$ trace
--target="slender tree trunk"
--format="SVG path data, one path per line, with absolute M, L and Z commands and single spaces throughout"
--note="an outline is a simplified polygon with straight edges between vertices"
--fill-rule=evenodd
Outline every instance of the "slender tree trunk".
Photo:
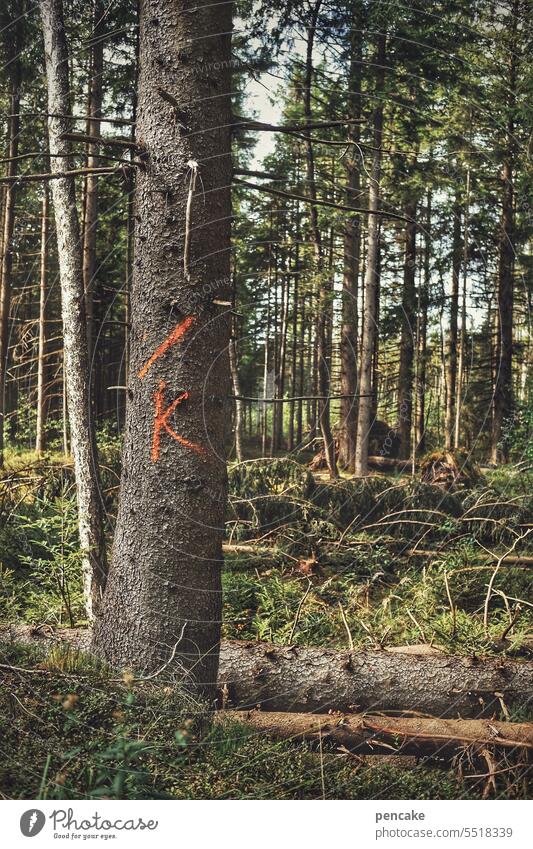
M 447 339 L 446 364 L 446 404 L 444 430 L 445 444 L 445 449 L 449 450 L 453 447 L 454 439 L 455 410 L 457 386 L 457 353 L 458 331 L 459 284 L 461 260 L 461 215 L 459 201 L 456 197 L 453 210 L 452 263 L 452 281 L 450 301 L 449 324 Z
M 355 458 L 355 475 L 365 477 L 368 473 L 368 460 L 372 410 L 372 366 L 377 332 L 376 319 L 377 293 L 379 269 L 379 215 L 368 215 L 366 261 L 364 280 L 364 310 L 359 387 L 360 398 L 358 408 L 356 449 Z M 373 119 L 373 139 L 374 153 L 369 188 L 368 208 L 372 212 L 378 211 L 380 202 L 381 154 L 383 118 L 384 66 L 386 51 L 386 35 L 383 31 L 377 37 L 375 91 L 376 102 Z
M 467 314 L 466 306 L 467 302 L 467 291 L 469 240 L 469 216 L 470 194 L 470 169 L 468 167 L 466 181 L 466 203 L 464 217 L 463 254 L 461 314 L 461 323 L 458 364 L 456 402 L 456 412 L 454 436 L 454 446 L 457 450 L 460 444 L 460 430 L 462 406 L 463 385 L 466 351 L 466 336 Z
M 229 312 L 208 296 L 199 304 L 196 297 L 206 280 L 230 280 L 231 162 L 230 158 L 231 4 L 221 3 L 200 6 L 191 0 L 141 0 L 137 141 L 145 146 L 146 168 L 138 173 L 134 275 L 131 296 L 132 325 L 129 394 L 120 496 L 112 564 L 102 610 L 95 627 L 93 648 L 113 666 L 155 671 L 164 663 L 167 674 L 182 674 L 185 687 L 213 698 L 218 662 L 221 614 L 221 569 L 226 497 L 225 423 L 228 419 L 230 380 L 228 354 L 231 326 Z M 187 111 L 180 121 L 161 91 L 179 96 Z M 231 299 L 231 285 L 217 289 L 217 299 Z M 179 266 L 168 254 L 183 258 Z
M 36 429 L 36 442 L 35 449 L 38 456 L 42 456 L 45 446 L 45 433 L 47 400 L 46 395 L 46 332 L 47 298 L 48 294 L 47 285 L 48 230 L 49 198 L 48 185 L 44 183 L 43 190 L 41 228 L 40 280 L 39 295 L 39 325 L 37 375 L 37 406 Z
M 402 294 L 402 311 L 401 316 L 402 324 L 400 346 L 400 360 L 398 384 L 398 427 L 400 442 L 399 455 L 401 459 L 408 459 L 411 455 L 411 437 L 412 421 L 413 387 L 414 344 L 416 333 L 416 225 L 415 221 L 417 208 L 416 201 L 410 201 L 406 204 L 405 211 L 406 215 L 410 220 L 405 229 L 405 243 L 404 276 Z
M 83 555 L 82 563 L 86 609 L 89 619 L 96 615 L 104 589 L 107 574 L 102 510 L 94 426 L 91 415 L 89 359 L 87 345 L 80 233 L 73 178 L 63 177 L 51 181 L 58 249 L 61 290 L 66 387 L 78 505 L 80 543 Z M 70 108 L 68 73 L 68 54 L 64 28 L 62 0 L 40 0 L 44 39 L 48 94 L 48 111 L 50 115 L 48 125 L 52 172 L 65 172 L 71 167 L 68 143 L 60 137 L 71 128 L 68 116 Z
M 235 402 L 234 430 L 235 438 L 235 451 L 238 462 L 242 462 L 244 458 L 243 443 L 243 403 L 240 397 L 241 395 L 240 380 L 238 368 L 237 343 L 236 335 L 237 333 L 237 323 L 234 315 L 232 322 L 232 333 L 229 348 L 229 360 L 233 390 Z
M 356 215 L 347 220 L 344 236 L 344 261 L 341 334 L 340 345 L 341 385 L 341 395 L 349 396 L 341 399 L 340 406 L 339 447 L 339 465 L 350 472 L 354 471 L 357 424 L 357 401 L 356 397 L 358 377 L 357 373 L 358 351 L 358 290 L 361 240 L 360 216 Z M 350 117 L 359 119 L 361 114 L 361 62 L 362 56 L 361 5 L 359 1 L 354 12 L 351 37 L 351 54 L 349 79 L 350 95 L 349 99 Z M 352 143 L 347 154 L 347 202 L 356 205 L 361 186 L 359 164 L 359 151 L 358 144 L 360 137 L 359 124 L 351 124 L 350 129 L 350 139 Z
M 426 447 L 426 391 L 427 369 L 427 324 L 429 300 L 429 291 L 431 272 L 431 192 L 428 192 L 427 205 L 427 214 L 424 251 L 424 259 L 423 282 L 420 297 L 418 364 L 418 382 L 417 390 L 418 398 L 416 428 L 416 434 L 417 450 L 419 454 L 424 454 Z
M 9 321 L 11 302 L 13 251 L 13 238 L 15 219 L 15 201 L 17 189 L 15 184 L 11 184 L 6 191 L 3 222 L 3 230 L 1 270 L 0 305 L 0 469 L 4 464 L 4 428 L 6 409 L 6 380 L 7 376 L 10 326 Z M 18 170 L 18 163 L 16 159 L 18 152 L 18 141 L 20 125 L 19 115 L 20 107 L 20 81 L 21 71 L 19 62 L 15 60 L 11 67 L 11 92 L 9 105 L 10 111 L 10 117 L 8 121 L 8 152 L 7 176 L 14 177 Z
M 508 113 L 506 147 L 502 170 L 502 202 L 497 293 L 497 310 L 498 330 L 496 356 L 496 369 L 493 404 L 491 457 L 494 463 L 507 463 L 509 459 L 509 448 L 504 433 L 505 424 L 509 421 L 513 410 L 513 388 L 512 384 L 513 342 L 514 268 L 514 176 L 513 172 L 516 147 L 514 132 L 515 121 L 514 116 L 517 86 L 517 51 L 512 49 L 509 55 L 509 72 L 507 82 L 509 101 L 507 105 Z M 511 41 L 514 47 L 518 25 L 520 7 L 519 0 L 513 0 L 510 17 Z
M 89 356 L 92 360 L 94 336 L 94 284 L 96 269 L 96 243 L 98 216 L 98 175 L 88 174 L 85 179 L 83 227 L 83 274 L 85 297 L 87 328 L 87 335 Z M 103 73 L 104 25 L 105 7 L 104 0 L 93 0 L 93 23 L 88 106 L 87 136 L 100 136 L 103 89 Z M 96 168 L 100 164 L 97 145 L 89 143 L 87 147 L 87 168 Z
M 338 475 L 334 440 L 331 428 L 329 395 L 330 387 L 330 377 L 328 363 L 328 323 L 332 307 L 331 300 L 331 282 L 324 266 L 322 242 L 318 219 L 318 208 L 313 202 L 310 209 L 311 238 L 314 250 L 315 267 L 319 288 L 318 309 L 316 330 L 317 336 L 317 394 L 319 398 L 317 406 L 320 429 L 324 445 L 325 456 L 330 476 L 334 479 Z M 322 0 L 317 0 L 312 11 L 311 21 L 307 33 L 306 67 L 304 91 L 304 115 L 307 123 L 311 123 L 311 92 L 313 72 L 313 51 L 318 17 Z M 306 159 L 308 192 L 312 202 L 317 200 L 313 143 L 309 138 L 306 142 Z
M 269 269 L 269 284 L 267 290 L 267 309 L 264 348 L 263 385 L 263 417 L 262 440 L 262 456 L 267 457 L 268 433 L 268 405 L 266 401 L 268 397 L 269 387 L 270 353 L 271 312 L 270 291 L 270 266 Z

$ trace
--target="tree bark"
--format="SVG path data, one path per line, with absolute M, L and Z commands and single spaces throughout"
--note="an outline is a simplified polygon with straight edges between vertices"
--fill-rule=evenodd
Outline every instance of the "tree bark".
M 102 609 L 94 630 L 94 650 L 114 666 L 150 671 L 167 662 L 169 672 L 186 672 L 185 686 L 210 698 L 214 696 L 221 620 L 221 570 L 226 494 L 225 424 L 230 414 L 228 353 L 231 325 L 229 310 L 204 294 L 206 281 L 217 281 L 217 300 L 231 300 L 230 255 L 230 125 L 231 5 L 222 3 L 199 6 L 190 0 L 141 0 L 137 130 L 137 143 L 144 146 L 145 169 L 138 172 L 134 271 L 131 295 L 131 349 L 129 395 L 120 494 L 112 567 Z M 168 91 L 189 106 L 179 122 L 174 107 L 157 92 Z
M 88 349 L 90 358 L 92 360 L 94 331 L 94 282 L 96 270 L 96 243 L 98 216 L 98 174 L 88 174 L 85 179 L 83 229 L 83 277 L 84 283 Z M 103 0 L 93 0 L 93 24 L 89 89 L 87 133 L 89 137 L 100 137 L 103 90 L 103 63 L 105 6 Z M 88 143 L 87 148 L 87 167 L 92 169 L 99 167 L 98 144 Z
M 430 190 L 427 197 L 427 216 L 425 229 L 424 260 L 423 280 L 420 295 L 420 308 L 418 332 L 418 378 L 417 395 L 418 399 L 416 425 L 416 446 L 418 454 L 424 454 L 426 446 L 426 388 L 428 357 L 427 344 L 427 331 L 429 299 L 431 275 L 431 214 L 432 198 Z
M 498 331 L 496 355 L 496 372 L 493 403 L 493 412 L 491 458 L 494 463 L 507 463 L 509 459 L 509 449 L 504 436 L 504 426 L 511 416 L 513 408 L 512 366 L 513 356 L 514 258 L 514 177 L 513 172 L 516 143 L 514 136 L 514 109 L 516 97 L 517 75 L 517 53 L 511 49 L 509 59 L 509 68 L 508 87 L 509 95 L 507 133 L 507 146 L 502 168 L 502 202 L 497 291 L 497 309 Z M 515 0 L 510 18 L 514 43 L 518 22 L 518 2 Z
M 229 705 L 246 708 L 260 705 L 265 710 L 301 711 L 356 710 L 415 710 L 438 716 L 489 716 L 501 709 L 498 692 L 506 705 L 527 704 L 533 697 L 533 664 L 493 658 L 404 654 L 386 651 L 360 651 L 352 653 L 317 647 L 282 647 L 262 643 L 225 641 L 222 645 L 218 686 L 227 686 Z
M 323 262 L 323 250 L 316 203 L 311 203 L 310 211 L 311 238 L 314 250 L 315 266 L 319 289 L 317 323 L 316 321 L 317 357 L 317 394 L 322 397 L 318 402 L 318 421 L 324 445 L 326 461 L 330 476 L 334 478 L 338 477 L 335 444 L 331 428 L 329 395 L 330 387 L 330 377 L 328 363 L 328 324 L 332 310 L 331 295 L 332 282 Z M 311 19 L 307 32 L 306 67 L 304 89 L 304 113 L 307 125 L 311 124 L 311 93 L 313 70 L 313 51 L 318 18 L 322 0 L 317 0 L 312 10 Z M 313 143 L 309 137 L 306 141 L 306 154 L 308 191 L 311 201 L 317 202 Z
M 73 177 L 62 177 L 52 181 L 52 193 L 58 246 L 64 342 L 64 361 L 66 380 L 66 390 L 77 493 L 79 533 L 83 560 L 82 564 L 86 610 L 89 620 L 96 614 L 104 590 L 107 572 L 102 510 L 94 426 L 91 413 L 90 384 L 90 366 L 87 345 L 81 243 Z M 68 116 L 70 108 L 67 47 L 65 35 L 61 0 L 39 0 L 43 27 L 48 93 L 48 112 L 53 116 Z M 67 117 L 48 117 L 49 146 L 52 172 L 68 171 L 70 165 L 69 143 L 60 137 L 71 127 Z
M 457 375 L 456 407 L 455 414 L 454 447 L 459 449 L 462 405 L 463 383 L 466 356 L 467 292 L 469 248 L 469 224 L 470 202 L 470 169 L 468 166 L 466 178 L 466 196 L 464 217 L 463 248 L 462 288 L 461 309 L 461 323 Z
M 464 751 L 466 747 L 472 747 L 471 755 L 481 755 L 481 749 L 518 750 L 523 754 L 533 751 L 533 724 L 460 719 L 388 717 L 364 714 L 335 714 L 328 716 L 306 713 L 262 712 L 258 710 L 242 711 L 223 711 L 216 714 L 217 725 L 236 720 L 252 727 L 254 731 L 282 739 L 297 742 L 302 739 L 308 742 L 329 742 L 358 754 L 376 754 L 451 757 Z
M 341 394 L 353 397 L 341 398 L 339 432 L 339 465 L 350 472 L 354 472 L 357 425 L 357 400 L 355 396 L 357 389 L 358 333 L 358 291 L 361 237 L 360 219 L 357 214 L 346 221 L 344 237 L 344 258 L 341 335 L 340 344 Z M 353 14 L 351 37 L 351 51 L 349 81 L 350 93 L 349 100 L 350 116 L 359 120 L 361 113 L 361 83 L 362 35 L 360 31 L 362 23 L 362 4 L 357 2 Z M 347 156 L 347 204 L 356 203 L 361 188 L 358 144 L 361 136 L 358 123 L 350 125 L 350 139 L 351 143 Z
M 37 376 L 36 435 L 35 451 L 38 456 L 42 456 L 45 446 L 45 433 L 47 402 L 46 395 L 46 332 L 47 298 L 48 294 L 47 283 L 48 229 L 49 201 L 49 193 L 47 184 L 43 184 L 43 192 L 41 226 L 40 280 L 39 291 L 39 322 Z
M 0 469 L 4 464 L 4 427 L 6 408 L 6 386 L 10 329 L 9 321 L 11 302 L 13 251 L 13 238 L 15 218 L 15 201 L 17 189 L 15 184 L 7 187 L 4 208 L 1 269 L 0 304 Z M 10 116 L 8 120 L 8 152 L 7 177 L 17 177 L 18 161 L 17 162 L 20 124 L 19 116 L 20 108 L 20 84 L 21 70 L 19 61 L 15 59 L 11 66 Z
M 375 338 L 377 334 L 376 315 L 379 263 L 379 215 L 369 215 L 367 229 L 367 248 L 364 284 L 364 311 L 359 388 L 360 397 L 358 407 L 356 448 L 354 468 L 356 476 L 366 476 L 368 472 L 368 460 L 372 410 L 372 370 L 375 345 Z M 373 120 L 373 142 L 374 152 L 371 176 L 369 183 L 369 194 L 368 207 L 371 212 L 379 210 L 380 196 L 381 162 L 382 158 L 381 150 L 383 125 L 383 102 L 386 44 L 386 35 L 383 31 L 377 36 L 375 97 L 376 101 Z
M 235 411 L 234 420 L 235 451 L 238 462 L 242 462 L 244 458 L 243 443 L 243 403 L 241 399 L 240 379 L 238 367 L 237 342 L 236 336 L 237 332 L 237 322 L 235 316 L 233 316 L 232 325 L 232 332 L 229 349 L 229 360 L 234 396 Z
M 400 346 L 400 362 L 398 382 L 398 431 L 400 440 L 399 455 L 401 459 L 408 459 L 411 455 L 411 434 L 412 426 L 414 345 L 416 333 L 416 291 L 415 284 L 416 262 L 416 225 L 415 221 L 417 205 L 415 201 L 409 201 L 406 207 L 406 216 L 413 220 L 406 225 L 405 235 L 404 276 L 402 294 L 402 309 L 401 318 L 402 324 Z
M 454 432 L 457 386 L 457 354 L 458 332 L 459 285 L 461 262 L 461 213 L 459 201 L 456 197 L 452 212 L 453 220 L 452 251 L 452 279 L 449 316 L 449 327 L 447 337 L 446 364 L 445 374 L 446 380 L 446 402 L 444 431 L 445 449 L 450 450 L 454 444 Z
M 490 717 L 502 710 L 502 701 L 506 707 L 529 705 L 533 697 L 533 663 L 505 658 L 412 653 L 401 650 L 366 650 L 350 652 L 321 647 L 284 646 L 252 641 L 221 641 L 218 687 L 226 706 L 243 709 L 259 706 L 266 711 L 325 712 L 330 710 L 351 711 L 417 711 L 443 717 Z M 47 644 L 65 642 L 83 650 L 89 649 L 91 633 L 87 629 L 41 628 L 25 625 L 0 626 L 0 639 Z M 165 671 L 176 672 L 175 667 L 170 665 Z M 168 650 L 162 661 L 168 660 Z

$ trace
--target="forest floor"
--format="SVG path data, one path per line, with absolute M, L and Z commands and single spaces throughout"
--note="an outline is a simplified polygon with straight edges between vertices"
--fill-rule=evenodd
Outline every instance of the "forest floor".
M 458 654 L 500 655 L 523 659 L 533 658 L 533 607 L 531 601 L 533 473 L 513 468 L 488 472 L 453 493 L 398 475 L 376 475 L 363 481 L 345 479 L 333 483 L 313 477 L 303 466 L 286 458 L 237 464 L 230 469 L 230 502 L 224 571 L 224 636 L 285 644 L 364 648 L 416 647 Z M 184 700 L 178 689 L 114 679 L 84 654 L 13 644 L 1 647 L 0 735 L 2 750 L 0 791 L 5 798 L 456 798 L 522 798 L 528 794 L 528 769 L 505 770 L 492 782 L 484 769 L 463 770 L 464 764 L 391 755 L 358 757 L 332 746 L 274 741 L 236 722 L 209 727 L 203 708 Z M 0 486 L 0 621 L 65 626 L 84 623 L 71 469 L 57 456 L 40 461 L 22 454 L 12 457 Z M 101 467 L 109 515 L 114 515 L 118 479 L 117 448 L 110 445 Z M 532 706 L 505 707 L 498 720 L 533 721 Z

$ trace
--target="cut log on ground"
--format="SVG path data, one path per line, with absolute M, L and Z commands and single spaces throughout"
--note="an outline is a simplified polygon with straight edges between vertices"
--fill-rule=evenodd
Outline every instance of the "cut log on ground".
M 492 716 L 513 705 L 527 706 L 533 703 L 533 663 L 504 658 L 404 653 L 384 650 L 344 651 L 320 647 L 284 646 L 252 641 L 222 641 L 218 682 L 224 707 L 249 708 L 259 706 L 266 711 L 325 712 L 329 710 L 352 711 L 414 711 L 445 717 L 473 717 Z M 91 634 L 85 629 L 54 629 L 48 626 L 38 629 L 23 625 L 0 626 L 0 638 L 36 644 L 63 641 L 84 650 L 88 649 Z
M 479 751 L 489 748 L 517 750 L 517 754 L 530 757 L 533 752 L 533 724 L 521 723 L 488 722 L 480 720 L 460 720 L 433 718 L 410 718 L 369 715 L 337 714 L 328 715 L 299 713 L 251 711 L 222 711 L 217 714 L 217 722 L 221 723 L 236 719 L 250 726 L 256 731 L 279 739 L 315 742 L 328 741 L 358 754 L 405 754 L 417 756 L 452 756 L 469 747 Z

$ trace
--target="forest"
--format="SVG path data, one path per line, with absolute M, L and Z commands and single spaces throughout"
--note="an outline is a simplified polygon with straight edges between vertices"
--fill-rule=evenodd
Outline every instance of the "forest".
M 533 338 L 533 61 L 529 0 L 214 0 L 1 0 L 0 28 L 0 799 L 530 799 L 533 755 Z

